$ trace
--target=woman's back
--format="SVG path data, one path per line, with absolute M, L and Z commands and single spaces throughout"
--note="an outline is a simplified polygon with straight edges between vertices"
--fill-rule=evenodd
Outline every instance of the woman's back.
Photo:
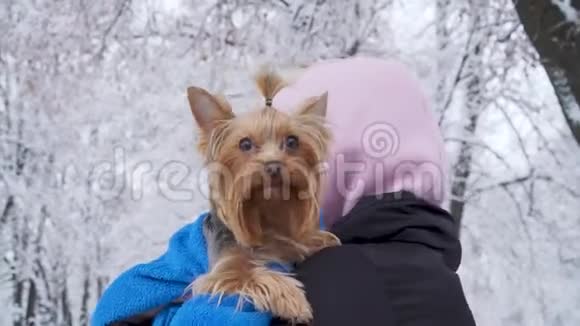
M 448 213 L 416 197 L 409 192 L 388 194 L 382 200 L 372 196 L 362 198 L 341 223 L 335 225 L 332 229 L 343 242 L 341 247 L 325 249 L 298 266 L 297 277 L 304 283 L 308 299 L 314 310 L 314 325 L 319 326 L 331 325 L 424 326 L 476 325 L 466 300 L 458 277 L 455 273 L 460 261 L 461 247 L 454 235 L 454 221 Z

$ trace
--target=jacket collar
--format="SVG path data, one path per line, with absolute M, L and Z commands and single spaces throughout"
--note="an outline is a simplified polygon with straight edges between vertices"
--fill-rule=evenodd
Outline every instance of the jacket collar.
M 331 227 L 330 231 L 339 237 L 343 244 L 379 244 L 393 242 L 417 243 L 438 251 L 442 254 L 447 265 L 455 271 L 459 265 L 461 257 L 461 246 L 455 232 L 456 228 L 456 222 L 448 212 L 425 201 L 407 191 L 362 197 L 349 213 Z

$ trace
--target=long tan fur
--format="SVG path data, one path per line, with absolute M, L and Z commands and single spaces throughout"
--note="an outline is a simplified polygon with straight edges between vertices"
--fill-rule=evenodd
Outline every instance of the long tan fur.
M 287 85 L 284 79 L 274 70 L 269 66 L 265 65 L 260 68 L 255 76 L 255 82 L 259 90 L 262 95 L 266 100 L 267 106 L 271 106 L 271 102 L 276 94 L 284 87 Z

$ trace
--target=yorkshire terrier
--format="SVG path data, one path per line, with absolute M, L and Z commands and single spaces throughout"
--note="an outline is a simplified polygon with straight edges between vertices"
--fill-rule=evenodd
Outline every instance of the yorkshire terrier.
M 306 298 L 302 284 L 289 273 L 270 268 L 272 263 L 290 266 L 326 247 L 339 245 L 340 241 L 333 234 L 319 229 L 321 178 L 320 163 L 324 161 L 331 135 L 325 124 L 327 93 L 307 100 L 292 113 L 281 112 L 272 106 L 272 99 L 285 84 L 283 79 L 273 71 L 264 69 L 256 75 L 256 83 L 266 102 L 260 109 L 238 116 L 233 113 L 230 105 L 224 97 L 212 95 L 202 88 L 188 87 L 187 94 L 192 113 L 201 131 L 198 148 L 205 158 L 209 173 L 210 212 L 204 223 L 204 234 L 208 242 L 209 272 L 193 281 L 190 287 L 194 294 L 204 293 L 220 297 L 229 294 L 239 294 L 238 308 L 245 300 L 251 302 L 259 311 L 268 311 L 276 316 L 294 323 L 308 323 L 313 316 L 311 307 Z

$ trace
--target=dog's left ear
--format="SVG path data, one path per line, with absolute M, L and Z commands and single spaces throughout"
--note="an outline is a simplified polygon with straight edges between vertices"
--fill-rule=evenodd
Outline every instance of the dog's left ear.
M 326 92 L 320 96 L 307 99 L 305 102 L 297 112 L 298 114 L 303 115 L 305 114 L 310 115 L 316 115 L 321 117 L 325 117 L 327 112 L 328 92 Z
M 191 110 L 196 121 L 199 126 L 206 134 L 210 134 L 213 128 L 221 121 L 232 119 L 234 116 L 230 106 L 224 98 L 215 96 L 203 89 L 195 87 L 189 87 L 187 90 L 187 95 Z

